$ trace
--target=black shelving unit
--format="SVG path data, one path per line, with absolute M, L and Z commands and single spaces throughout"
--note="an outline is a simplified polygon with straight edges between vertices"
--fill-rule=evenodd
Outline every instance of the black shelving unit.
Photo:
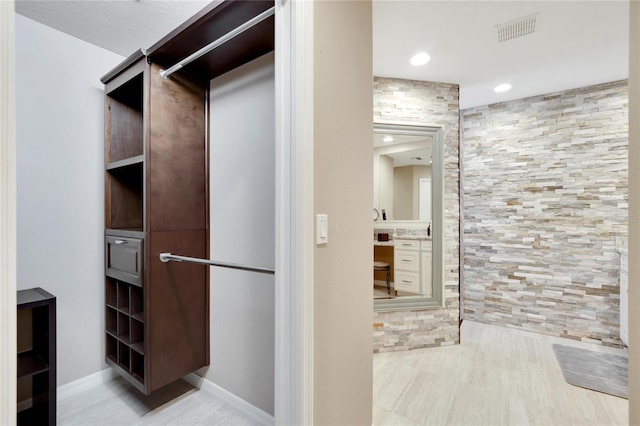
M 40 288 L 17 291 L 17 334 L 18 338 L 17 369 L 18 404 L 17 425 L 56 425 L 56 297 Z

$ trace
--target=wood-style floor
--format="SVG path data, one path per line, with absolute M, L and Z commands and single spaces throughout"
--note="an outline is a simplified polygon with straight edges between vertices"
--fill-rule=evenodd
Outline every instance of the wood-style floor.
M 57 406 L 57 425 L 234 425 L 254 425 L 258 422 L 248 418 L 207 391 L 198 389 L 183 381 L 179 381 L 163 388 L 150 396 L 143 395 L 121 378 L 117 378 L 106 383 L 102 383 L 79 394 L 70 395 L 64 398 L 59 398 Z
M 461 332 L 462 345 L 398 352 L 374 354 L 373 424 L 380 425 L 627 425 L 628 400 L 568 385 L 564 380 L 551 346 L 556 343 L 623 355 L 624 350 L 609 348 L 495 326 L 464 321 Z M 58 400 L 58 425 L 248 425 L 256 423 L 204 390 L 198 390 L 184 382 L 178 382 L 149 397 L 144 397 L 120 378 Z
M 461 330 L 461 345 L 454 346 L 374 354 L 374 368 L 373 425 L 628 425 L 628 400 L 573 386 L 565 382 L 551 346 L 555 343 L 622 355 L 626 350 L 610 348 L 496 326 L 464 321 Z

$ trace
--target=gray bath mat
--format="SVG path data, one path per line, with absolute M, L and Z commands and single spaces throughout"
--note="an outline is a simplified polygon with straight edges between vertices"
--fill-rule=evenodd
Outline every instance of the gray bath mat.
M 555 344 L 553 344 L 553 349 L 562 370 L 565 381 L 573 385 L 609 394 L 628 399 L 628 361 L 626 357 Z

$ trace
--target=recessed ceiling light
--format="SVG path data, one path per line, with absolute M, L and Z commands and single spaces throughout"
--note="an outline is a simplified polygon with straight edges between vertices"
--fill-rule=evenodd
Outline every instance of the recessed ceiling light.
M 390 142 L 394 141 L 394 138 L 391 136 L 385 136 L 383 139 L 384 142 Z
M 431 58 L 428 54 L 424 52 L 421 52 L 411 57 L 410 61 L 412 65 L 416 66 L 420 66 L 425 64 L 429 62 Z
M 509 84 L 505 83 L 506 84 L 501 84 L 495 87 L 494 90 L 497 93 L 505 92 L 511 89 L 513 87 Z

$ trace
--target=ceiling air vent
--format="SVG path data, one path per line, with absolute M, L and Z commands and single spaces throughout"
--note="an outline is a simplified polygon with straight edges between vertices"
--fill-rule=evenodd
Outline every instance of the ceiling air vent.
M 500 43 L 534 33 L 536 28 L 536 20 L 539 13 L 536 13 L 523 17 L 501 24 L 495 26 L 496 41 Z

